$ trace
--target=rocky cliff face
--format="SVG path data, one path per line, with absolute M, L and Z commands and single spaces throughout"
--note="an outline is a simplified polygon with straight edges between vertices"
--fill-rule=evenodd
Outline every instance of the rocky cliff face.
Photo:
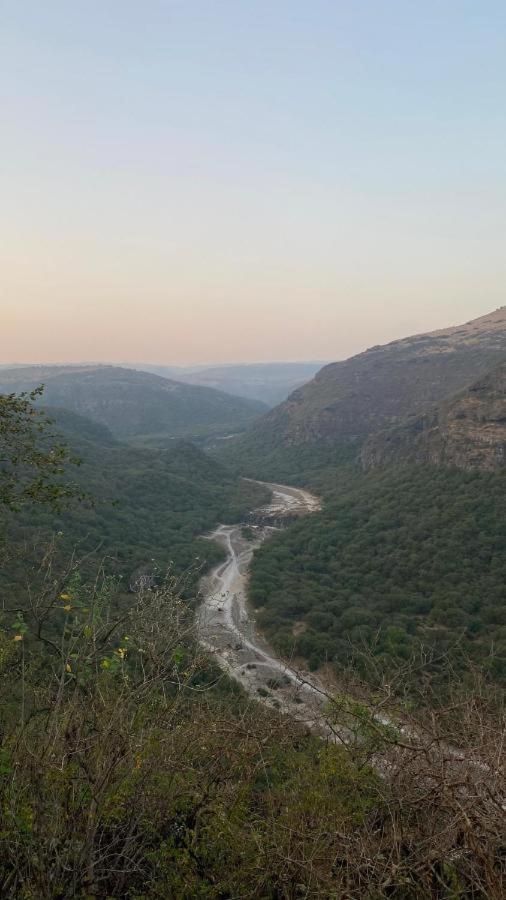
M 506 467 L 506 362 L 454 399 L 441 404 L 428 413 L 411 419 L 401 426 L 371 436 L 366 442 L 362 450 L 362 463 L 366 469 L 393 463 L 428 463 L 440 466 L 451 466 L 466 470 L 498 471 Z
M 324 367 L 311 382 L 293 393 L 288 400 L 263 417 L 254 429 L 253 438 L 257 446 L 264 430 L 268 435 L 276 434 L 277 443 L 285 446 L 301 444 L 332 443 L 357 438 L 363 438 L 412 414 L 428 411 L 436 403 L 467 387 L 506 357 L 506 306 L 490 314 L 461 326 L 400 340 L 384 346 L 372 348 L 348 360 Z

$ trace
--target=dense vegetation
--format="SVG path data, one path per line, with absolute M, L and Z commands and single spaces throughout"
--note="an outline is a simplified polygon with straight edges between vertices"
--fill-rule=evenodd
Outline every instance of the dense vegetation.
M 396 900 L 502 900 L 506 876 L 503 834 L 503 713 L 479 681 L 463 692 L 454 688 L 446 707 L 415 718 L 391 691 L 361 698 L 359 692 L 328 697 L 328 721 L 338 735 L 347 735 L 347 749 L 307 734 L 301 727 L 245 699 L 199 650 L 193 631 L 191 610 L 181 595 L 181 579 L 175 576 L 140 588 L 125 605 L 122 585 L 101 568 L 99 555 L 65 557 L 77 536 L 86 550 L 98 539 L 120 569 L 144 560 L 159 528 L 158 548 L 162 557 L 171 534 L 179 569 L 196 533 L 219 514 L 233 515 L 259 500 L 257 488 L 237 485 L 237 480 L 194 448 L 181 445 L 170 451 L 139 451 L 116 443 L 106 429 L 70 414 L 59 415 L 59 427 L 84 460 L 76 475 L 76 495 L 84 488 L 97 491 L 97 504 L 61 511 L 58 503 L 73 491 L 60 492 L 60 456 L 52 469 L 51 440 L 24 416 L 20 407 L 22 430 L 16 431 L 17 415 L 0 435 L 0 445 L 33 447 L 28 476 L 40 467 L 41 490 L 31 489 L 24 507 L 8 502 L 27 475 L 25 459 L 14 452 L 7 457 L 8 491 L 0 494 L 0 506 L 5 508 L 4 557 L 19 559 L 27 588 L 17 592 L 3 584 L 0 626 L 0 894 L 7 898 L 131 898 L 302 900 L 306 898 L 392 898 Z M 66 530 L 56 544 L 49 542 L 36 573 L 31 571 L 32 551 L 19 537 L 54 529 L 57 517 Z M 401 732 L 395 722 L 401 716 L 406 726 Z M 178 546 L 175 522 L 184 536 Z
M 7 631 L 0 629 L 0 692 L 2 703 L 2 745 L 0 751 L 0 889 L 3 897 L 192 897 L 276 896 L 278 888 L 287 896 L 300 896 L 300 882 L 316 889 L 332 882 L 332 842 L 319 843 L 323 824 L 359 829 L 377 801 L 376 779 L 368 767 L 353 766 L 341 751 L 323 748 L 257 709 L 251 710 L 198 658 L 186 609 L 175 596 L 172 584 L 138 596 L 128 615 L 113 619 L 115 586 L 107 581 L 85 588 L 71 571 L 33 597 L 13 642 Z M 317 851 L 319 864 L 307 870 L 305 855 Z M 55 620 L 59 620 L 60 640 L 54 643 Z M 297 835 L 302 818 L 308 829 Z
M 41 384 L 45 384 L 44 403 L 70 410 L 107 426 L 117 438 L 125 440 L 138 438 L 144 441 L 149 436 L 153 443 L 171 438 L 199 437 L 241 431 L 268 407 L 259 401 L 238 397 L 207 387 L 185 384 L 145 372 L 115 366 L 45 367 L 40 365 L 0 370 L 0 391 L 16 392 L 31 390 Z
M 257 486 L 237 479 L 191 444 L 176 442 L 167 450 L 138 449 L 115 441 L 105 427 L 64 410 L 52 411 L 53 429 L 65 438 L 74 456 L 81 460 L 81 465 L 71 471 L 78 490 L 86 494 L 85 500 L 57 510 L 37 505 L 19 516 L 4 510 L 0 522 L 9 553 L 0 573 L 0 590 L 24 591 L 28 559 L 36 565 L 42 547 L 50 534 L 57 534 L 60 558 L 68 558 L 74 550 L 78 557 L 105 557 L 108 571 L 123 576 L 126 587 L 140 573 L 164 573 L 170 566 L 177 574 L 192 569 L 195 575 L 189 582 L 193 590 L 198 572 L 203 566 L 219 559 L 221 551 L 212 543 L 198 538 L 221 520 L 237 521 L 253 505 L 265 499 L 266 494 Z
M 15 510 L 22 508 L 28 502 L 38 501 L 54 507 L 69 493 L 68 488 L 57 476 L 63 475 L 63 464 L 69 461 L 67 447 L 60 442 L 50 439 L 47 433 L 47 419 L 41 412 L 36 410 L 34 404 L 43 391 L 39 388 L 28 394 L 14 395 L 0 395 L 0 508 Z
M 267 427 L 264 420 L 261 434 L 253 431 L 225 442 L 215 443 L 208 451 L 212 457 L 221 462 L 229 469 L 247 477 L 263 479 L 301 486 L 307 486 L 326 493 L 332 489 L 334 480 L 341 480 L 340 466 L 351 465 L 356 462 L 360 446 L 360 441 L 345 441 L 332 445 L 315 445 L 298 444 L 284 447 L 279 445 L 277 429 Z
M 504 786 L 497 757 L 501 725 L 488 717 L 482 697 L 455 697 L 447 714 L 434 713 L 426 736 L 419 721 L 412 751 L 405 740 L 396 745 L 394 729 L 378 727 L 364 703 L 333 701 L 331 717 L 357 727 L 357 742 L 346 749 L 310 736 L 277 714 L 246 703 L 197 651 L 187 606 L 178 599 L 173 582 L 137 595 L 127 614 L 115 615 L 115 584 L 108 579 L 83 583 L 74 569 L 56 570 L 46 558 L 48 576 L 10 629 L 0 625 L 0 894 L 6 898 L 140 898 L 301 900 L 311 898 L 393 898 L 397 900 L 501 900 L 506 869 L 502 855 Z M 445 738 L 488 761 L 474 782 L 475 766 L 432 755 L 446 724 Z M 371 764 L 381 752 L 389 754 L 389 778 L 379 777 Z M 492 774 L 482 786 L 483 772 Z
M 250 597 L 259 610 L 259 622 L 275 646 L 286 655 L 294 653 L 308 659 L 314 668 L 329 660 L 338 672 L 348 663 L 364 667 L 362 651 L 368 650 L 380 667 L 393 669 L 396 661 L 410 657 L 422 645 L 437 658 L 451 656 L 457 666 L 460 656 L 467 654 L 495 679 L 506 682 L 506 531 L 506 497 L 504 476 L 462 472 L 419 466 L 373 472 L 365 476 L 349 466 L 334 471 L 333 478 L 313 474 L 312 481 L 326 487 L 327 502 L 322 513 L 302 520 L 259 548 L 253 562 Z

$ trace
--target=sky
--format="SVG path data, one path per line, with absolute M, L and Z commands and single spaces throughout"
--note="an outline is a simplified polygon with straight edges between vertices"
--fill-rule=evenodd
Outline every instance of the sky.
M 465 321 L 506 304 L 506 4 L 499 0 L 215 0 L 0 0 L 0 362 L 136 361 L 183 364 L 344 358 L 369 346 L 407 335 Z

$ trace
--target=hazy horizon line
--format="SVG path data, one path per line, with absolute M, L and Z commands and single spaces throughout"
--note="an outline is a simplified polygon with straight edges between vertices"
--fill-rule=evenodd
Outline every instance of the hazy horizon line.
M 382 341 L 363 344 L 352 352 L 347 354 L 341 354 L 325 359 L 273 359 L 266 361 L 257 360 L 237 362 L 200 362 L 188 363 L 184 365 L 166 362 L 130 361 L 124 360 L 115 362 L 108 360 L 89 360 L 46 362 L 40 361 L 21 362 L 15 361 L 0 362 L 0 367 L 4 368 L 31 367 L 56 367 L 107 366 L 131 368 L 135 369 L 140 367 L 147 366 L 154 368 L 164 368 L 180 371 L 233 368 L 242 367 L 285 365 L 312 365 L 323 367 L 330 364 L 347 360 L 378 346 L 385 346 L 405 340 L 435 333 L 442 330 L 466 326 L 472 323 L 485 319 L 506 308 L 506 304 L 502 303 L 477 316 L 472 316 L 451 324 L 442 325 L 438 323 L 437 327 L 426 330 L 417 330 L 399 335 Z
M 93 366 L 133 367 L 143 365 L 154 367 L 162 367 L 183 370 L 201 368 L 226 368 L 256 366 L 285 365 L 325 365 L 340 360 L 335 358 L 327 360 L 309 359 L 295 359 L 285 360 L 275 359 L 268 361 L 230 362 L 218 362 L 192 363 L 185 365 L 162 362 L 124 361 L 113 362 L 105 360 L 58 361 L 54 362 L 40 361 L 21 362 L 17 361 L 0 362 L 1 367 L 16 367 L 39 366 L 51 367 L 64 366 L 68 367 Z

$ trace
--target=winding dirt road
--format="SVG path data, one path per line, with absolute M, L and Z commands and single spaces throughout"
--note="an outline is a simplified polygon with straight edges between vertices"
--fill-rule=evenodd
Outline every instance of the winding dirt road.
M 254 550 L 279 529 L 279 524 L 285 517 L 291 522 L 294 516 L 309 514 L 320 509 L 320 501 L 307 491 L 297 488 L 261 482 L 273 492 L 268 505 L 254 511 L 254 519 L 264 524 L 247 526 L 253 537 L 244 537 L 244 525 L 221 525 L 208 537 L 220 543 L 226 549 L 227 557 L 211 574 L 203 579 L 201 587 L 202 600 L 196 616 L 200 643 L 214 655 L 222 668 L 239 682 L 250 695 L 303 721 L 313 730 L 328 732 L 324 714 L 325 698 L 317 678 L 292 667 L 278 657 L 257 631 L 247 599 L 247 583 L 250 565 Z M 276 521 L 277 527 L 270 525 L 269 521 Z

